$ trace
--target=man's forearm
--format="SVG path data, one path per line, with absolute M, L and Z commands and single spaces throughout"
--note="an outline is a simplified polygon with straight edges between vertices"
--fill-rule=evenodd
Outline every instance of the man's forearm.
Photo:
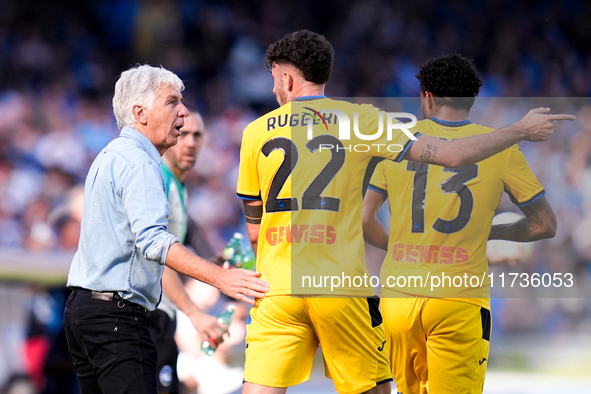
M 476 135 L 460 138 L 450 141 L 443 140 L 424 135 L 419 136 L 405 157 L 405 159 L 444 166 L 453 168 L 472 164 L 485 159 L 510 147 L 520 140 L 519 133 L 513 125 L 491 132 L 491 133 Z
M 256 256 L 257 252 L 259 235 L 262 217 L 263 215 L 263 208 L 262 201 L 243 201 L 243 205 L 245 213 L 247 231 L 252 248 Z
M 248 270 L 240 269 L 225 270 L 218 266 L 191 253 L 187 248 L 176 242 L 169 248 L 166 260 L 166 265 L 178 272 L 218 288 L 227 295 L 234 298 L 254 305 L 254 300 L 248 297 L 262 298 L 269 289 L 268 283 L 259 279 L 260 273 Z
M 364 198 L 364 202 L 362 216 L 362 228 L 365 241 L 371 245 L 387 251 L 389 234 L 376 216 L 385 199 L 384 195 L 371 189 L 368 189 Z
M 530 242 L 536 240 L 529 231 L 530 227 L 529 220 L 525 217 L 513 223 L 505 224 L 492 225 L 490 234 L 488 238 L 490 240 L 508 240 L 518 242 Z
M 562 114 L 549 114 L 549 108 L 538 108 L 532 110 L 521 120 L 513 124 L 490 133 L 466 137 L 451 141 L 446 141 L 424 135 L 420 135 L 405 155 L 404 159 L 450 167 L 457 167 L 472 164 L 485 159 L 508 148 L 518 142 L 524 140 L 538 142 L 547 140 L 552 131 L 556 121 L 561 120 L 575 120 L 575 116 Z
M 363 226 L 363 232 L 365 241 L 371 245 L 375 247 L 379 248 L 383 250 L 387 250 L 388 246 L 388 240 L 389 236 L 387 232 L 383 226 L 378 220 L 374 218 L 373 220 L 364 221 Z
M 520 134 L 513 124 L 490 133 L 470 136 L 449 141 L 449 154 L 451 161 L 455 155 L 456 164 L 448 167 L 457 167 L 469 165 L 481 161 L 498 153 L 512 146 L 521 140 Z
M 255 252 L 255 256 L 257 255 L 258 247 L 258 241 L 260 229 L 260 223 L 259 225 L 255 225 L 247 223 L 246 225 L 249 238 L 254 254 Z
M 223 269 L 216 265 L 193 254 L 184 246 L 177 242 L 172 245 L 169 249 L 166 261 L 166 265 L 176 271 L 193 278 L 216 287 L 220 287 L 218 281 L 222 273 Z
M 543 223 L 532 222 L 529 218 L 525 217 L 513 223 L 505 224 L 492 225 L 488 240 L 506 240 L 518 242 L 530 242 L 553 237 L 555 233 L 555 230 L 548 230 L 543 227 Z
M 193 302 L 186 291 L 178 273 L 168 267 L 165 266 L 162 281 L 164 292 L 177 307 L 184 313 L 189 316 L 198 311 L 198 307 Z
M 522 218 L 512 223 L 506 224 L 493 225 L 488 240 L 499 239 L 508 240 L 518 242 L 530 242 L 553 237 L 556 233 L 557 223 L 555 215 L 552 208 L 544 194 L 540 198 L 532 203 L 519 208 L 525 216 Z

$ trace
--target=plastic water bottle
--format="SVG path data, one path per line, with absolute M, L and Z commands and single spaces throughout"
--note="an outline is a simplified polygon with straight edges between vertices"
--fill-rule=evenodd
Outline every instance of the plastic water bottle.
M 241 268 L 252 270 L 255 270 L 256 266 L 256 257 L 253 250 L 251 246 L 249 246 L 244 250 L 242 261 Z
M 241 268 L 244 252 L 242 244 L 243 236 L 241 233 L 236 232 L 233 236 L 229 241 L 223 251 L 223 253 L 228 259 L 229 264 L 233 267 L 237 268 Z
M 233 304 L 228 304 L 225 310 L 219 315 L 217 319 L 218 323 L 226 325 L 228 327 L 231 325 L 233 313 L 236 306 Z M 209 356 L 213 355 L 215 353 L 217 346 L 212 345 L 209 340 L 207 340 L 202 342 L 200 348 L 203 352 Z

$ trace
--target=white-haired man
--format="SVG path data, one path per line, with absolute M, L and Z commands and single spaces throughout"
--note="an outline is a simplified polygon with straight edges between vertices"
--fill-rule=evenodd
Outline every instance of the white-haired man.
M 257 278 L 260 274 L 242 270 L 225 270 L 194 255 L 178 242 L 177 238 L 166 230 L 169 208 L 160 167 L 164 151 L 176 144 L 188 112 L 182 101 L 183 83 L 175 74 L 165 69 L 145 65 L 132 68 L 122 73 L 115 86 L 113 109 L 122 134 L 98 154 L 86 178 L 84 209 L 79 246 L 70 269 L 67 286 L 73 289 L 65 308 L 64 325 L 69 347 L 83 393 L 157 393 L 157 351 L 148 329 L 150 322 L 147 311 L 155 308 L 160 301 L 162 292 L 161 282 L 164 264 L 182 273 L 217 287 L 230 296 L 253 304 L 249 297 L 263 297 L 268 288 L 267 283 Z

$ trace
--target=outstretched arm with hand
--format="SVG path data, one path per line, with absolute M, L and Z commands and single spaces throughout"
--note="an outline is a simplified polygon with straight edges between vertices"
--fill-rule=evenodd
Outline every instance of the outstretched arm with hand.
M 269 290 L 269 284 L 259 278 L 261 274 L 250 270 L 238 269 L 226 270 L 193 254 L 184 246 L 177 242 L 169 248 L 166 261 L 166 265 L 176 271 L 213 286 L 219 288 L 222 292 L 231 297 L 254 305 L 254 299 L 249 297 L 259 298 L 263 298 L 265 293 Z
M 417 161 L 449 167 L 458 167 L 476 163 L 504 150 L 517 143 L 524 140 L 535 142 L 547 141 L 557 121 L 562 120 L 576 120 L 575 116 L 564 114 L 549 114 L 550 108 L 538 108 L 530 110 L 524 118 L 513 124 L 490 133 L 470 136 L 448 141 L 424 135 L 420 135 L 404 156 L 405 160 Z

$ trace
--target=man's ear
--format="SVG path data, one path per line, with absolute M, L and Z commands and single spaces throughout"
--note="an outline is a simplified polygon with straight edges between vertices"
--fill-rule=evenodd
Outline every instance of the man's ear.
M 291 92 L 293 91 L 294 83 L 294 77 L 290 74 L 292 73 L 287 72 L 287 77 L 286 81 L 287 85 L 287 91 Z
M 134 105 L 132 109 L 132 111 L 134 115 L 135 120 L 139 123 L 143 125 L 147 125 L 147 116 L 145 108 L 139 105 Z
M 437 96 L 430 92 L 426 91 L 422 93 L 422 97 L 423 96 L 427 98 L 428 108 L 431 109 L 435 106 L 434 98 L 437 97 Z

